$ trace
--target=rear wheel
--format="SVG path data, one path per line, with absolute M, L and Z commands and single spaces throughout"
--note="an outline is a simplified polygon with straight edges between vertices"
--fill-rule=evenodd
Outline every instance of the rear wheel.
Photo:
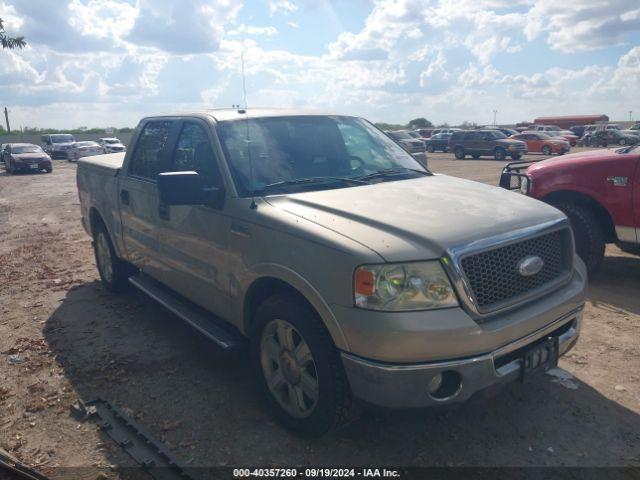
M 253 366 L 263 395 L 273 415 L 286 427 L 301 436 L 318 437 L 346 422 L 354 413 L 354 405 L 339 354 L 328 332 L 315 312 L 306 302 L 292 295 L 278 294 L 266 300 L 258 309 L 255 315 L 251 338 L 251 353 Z
M 435 150 L 433 145 L 431 144 L 427 144 L 426 148 L 427 152 L 431 153 L 435 152 L 433 151 Z
M 455 147 L 454 152 L 455 158 L 460 160 L 465 158 L 465 152 L 463 148 L 459 146 L 457 147 Z
M 496 148 L 494 152 L 494 159 L 498 161 L 501 161 L 505 159 L 506 155 L 506 153 L 504 149 L 502 148 Z
M 625 138 L 621 138 L 618 143 L 622 146 L 626 145 L 626 143 L 627 143 Z
M 604 257 L 605 245 L 604 235 L 602 227 L 593 213 L 585 207 L 573 204 L 559 204 L 555 206 L 565 213 L 570 221 L 574 234 L 576 249 L 577 253 L 585 263 L 590 274 L 596 271 L 599 267 Z
M 550 146 L 546 145 L 542 147 L 542 153 L 545 155 L 551 155 L 552 151 Z
M 94 229 L 94 240 L 93 244 L 97 268 L 102 282 L 108 290 L 115 292 L 123 291 L 128 285 L 128 278 L 133 272 L 132 267 L 117 256 L 109 235 L 103 223 L 99 223 Z

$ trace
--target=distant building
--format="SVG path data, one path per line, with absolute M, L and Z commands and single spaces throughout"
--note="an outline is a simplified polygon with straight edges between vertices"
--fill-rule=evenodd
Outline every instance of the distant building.
M 609 122 L 609 116 L 602 114 L 600 115 L 583 115 L 539 117 L 534 120 L 534 124 L 547 125 L 555 125 L 561 128 L 566 129 L 570 128 L 571 126 L 596 124 L 602 122 Z

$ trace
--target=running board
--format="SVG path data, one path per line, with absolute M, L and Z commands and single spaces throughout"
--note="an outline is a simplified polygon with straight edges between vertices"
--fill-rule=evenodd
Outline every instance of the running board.
M 244 337 L 232 326 L 171 290 L 142 272 L 129 278 L 130 283 L 169 310 L 213 341 L 224 350 L 230 350 L 238 347 L 244 343 Z

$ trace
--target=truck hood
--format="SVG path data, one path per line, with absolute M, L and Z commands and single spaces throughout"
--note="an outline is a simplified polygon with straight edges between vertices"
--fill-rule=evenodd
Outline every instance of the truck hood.
M 465 245 L 497 235 L 563 218 L 563 214 L 553 207 L 528 197 L 504 189 L 475 182 L 441 175 L 408 180 L 387 182 L 364 186 L 284 195 L 264 198 L 271 205 L 288 213 L 320 225 L 371 249 L 387 261 L 405 261 L 438 258 L 449 248 L 461 245 Z
M 527 170 L 527 174 L 532 175 L 536 173 L 550 169 L 557 169 L 566 166 L 576 166 L 579 164 L 586 164 L 594 162 L 599 162 L 612 159 L 614 160 L 621 157 L 615 152 L 623 147 L 617 146 L 614 148 L 595 150 L 564 155 L 560 157 L 553 157 L 536 163 L 530 166 Z

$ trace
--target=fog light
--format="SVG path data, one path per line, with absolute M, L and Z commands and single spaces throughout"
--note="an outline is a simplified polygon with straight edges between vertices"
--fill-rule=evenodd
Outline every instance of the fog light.
M 457 396 L 462 389 L 462 378 L 458 372 L 451 370 L 447 370 L 438 374 L 432 378 L 429 384 L 429 394 L 431 398 L 437 401 L 445 401 L 450 400 Z
M 442 384 L 442 374 L 439 373 L 436 375 L 430 380 L 428 388 L 431 395 L 438 391 Z

